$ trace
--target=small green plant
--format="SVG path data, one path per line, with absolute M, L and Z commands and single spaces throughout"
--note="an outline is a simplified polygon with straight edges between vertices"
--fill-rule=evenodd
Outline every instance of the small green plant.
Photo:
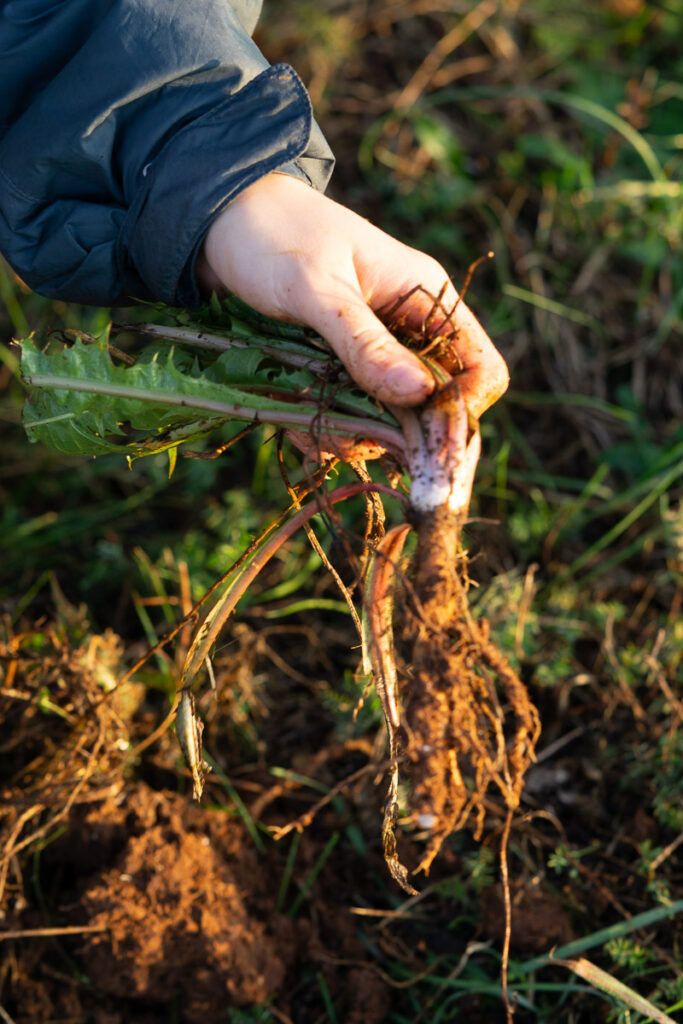
M 641 945 L 637 941 L 624 936 L 609 941 L 605 946 L 606 952 L 610 955 L 616 966 L 626 969 L 636 976 L 642 973 L 649 963 L 656 959 L 656 954 L 651 950 Z
M 597 845 L 592 845 L 586 848 L 579 850 L 570 849 L 566 844 L 560 843 L 549 856 L 547 862 L 549 867 L 557 874 L 561 874 L 566 871 L 571 879 L 578 879 L 580 873 L 579 866 L 582 858 L 595 852 Z
M 465 857 L 465 869 L 469 878 L 469 885 L 475 893 L 480 893 L 491 886 L 495 880 L 496 867 L 494 851 L 488 846 L 483 846 Z

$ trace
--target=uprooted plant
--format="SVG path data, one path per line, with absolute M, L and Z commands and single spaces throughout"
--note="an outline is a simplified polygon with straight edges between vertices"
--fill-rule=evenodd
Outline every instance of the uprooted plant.
M 532 759 L 539 732 L 539 718 L 520 679 L 489 637 L 487 623 L 469 612 L 467 560 L 461 537 L 480 448 L 477 424 L 470 419 L 460 392 L 451 313 L 435 297 L 433 313 L 443 321 L 438 331 L 396 334 L 419 353 L 435 377 L 435 392 L 421 409 L 386 408 L 358 390 L 322 340 L 301 328 L 280 324 L 256 314 L 234 298 L 211 304 L 196 324 L 179 315 L 177 326 L 150 324 L 110 328 L 101 340 L 79 335 L 41 351 L 29 338 L 22 343 L 22 372 L 32 390 L 24 412 L 28 435 L 65 452 L 94 455 L 115 450 L 131 458 L 166 450 L 172 470 L 179 447 L 232 420 L 270 424 L 308 435 L 319 456 L 330 436 L 350 450 L 360 438 L 385 452 L 393 467 L 392 486 L 373 482 L 364 465 L 351 461 L 361 480 L 327 492 L 324 472 L 317 472 L 291 493 L 290 512 L 262 534 L 230 573 L 226 589 L 207 614 L 189 649 L 176 699 L 176 730 L 193 775 L 196 798 L 201 796 L 204 774 L 200 723 L 195 713 L 193 689 L 215 641 L 242 594 L 281 545 L 315 515 L 360 492 L 366 495 L 371 521 L 365 533 L 365 555 L 358 592 L 363 614 L 353 613 L 361 634 L 364 668 L 371 671 L 383 708 L 389 736 L 390 779 L 382 832 L 385 856 L 393 877 L 409 892 L 408 872 L 398 859 L 394 831 L 399 811 L 399 775 L 404 772 L 411 784 L 410 820 L 430 836 L 417 870 L 427 871 L 447 835 L 471 821 L 477 836 L 482 831 L 487 790 L 496 787 L 510 813 L 519 803 L 524 773 Z M 406 505 L 406 522 L 384 533 L 381 496 L 389 494 Z M 111 339 L 124 332 L 141 334 L 147 341 L 137 356 L 118 348 Z M 402 550 L 411 528 L 417 532 L 417 555 L 412 575 L 403 568 Z M 400 594 L 405 611 L 400 635 L 393 636 L 393 607 Z M 398 489 L 399 469 L 407 470 L 411 477 L 410 500 Z

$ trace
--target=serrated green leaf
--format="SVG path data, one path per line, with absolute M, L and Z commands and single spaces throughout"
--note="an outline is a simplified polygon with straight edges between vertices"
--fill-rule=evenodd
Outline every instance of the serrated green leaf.
M 298 394 L 306 392 L 311 393 L 311 389 L 318 387 L 318 381 L 314 374 L 305 369 L 286 368 L 274 359 L 265 356 L 259 348 L 234 348 L 221 353 L 212 365 L 208 366 L 204 372 L 205 377 L 218 383 L 251 389 L 259 387 L 289 391 Z
M 169 449 L 190 437 L 200 436 L 230 419 L 271 423 L 284 426 L 306 427 L 316 420 L 322 429 L 353 436 L 397 437 L 393 418 L 367 396 L 352 388 L 336 388 L 333 403 L 321 402 L 325 382 L 307 368 L 282 367 L 270 353 L 266 356 L 258 347 L 235 347 L 204 360 L 204 353 L 161 340 L 147 346 L 135 364 L 118 366 L 111 359 L 107 339 L 78 340 L 71 346 L 55 351 L 41 351 L 29 338 L 22 343 L 22 374 L 27 384 L 34 386 L 24 410 L 24 423 L 30 439 L 43 442 L 63 453 L 96 455 L 114 451 L 133 457 Z
M 30 440 L 43 442 L 65 454 L 100 454 L 138 448 L 137 444 L 114 443 L 110 438 L 123 437 L 131 430 L 159 433 L 199 418 L 196 410 L 163 402 L 163 396 L 201 392 L 215 397 L 216 391 L 208 383 L 184 374 L 173 365 L 173 353 L 169 350 L 165 357 L 141 360 L 133 367 L 118 367 L 113 364 L 104 343 L 86 344 L 79 340 L 72 347 L 51 353 L 41 352 L 30 339 L 22 342 L 22 375 L 29 385 L 35 378 L 50 378 L 51 386 L 34 388 L 24 407 L 24 423 Z M 123 389 L 129 394 L 107 395 L 86 390 L 87 385 Z M 149 401 L 145 396 L 160 394 L 160 402 Z M 74 390 L 74 384 L 83 386 L 83 390 Z M 58 387 L 63 379 L 65 387 Z

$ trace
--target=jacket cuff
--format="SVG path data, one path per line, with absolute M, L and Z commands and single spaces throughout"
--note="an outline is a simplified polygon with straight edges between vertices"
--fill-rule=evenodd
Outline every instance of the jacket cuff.
M 140 278 L 147 292 L 173 306 L 197 307 L 200 298 L 194 275 L 194 264 L 201 244 L 212 221 L 232 199 L 250 185 L 272 171 L 281 170 L 324 190 L 332 170 L 333 158 L 314 123 L 309 97 L 299 77 L 289 65 L 280 64 L 270 67 L 209 112 L 182 128 L 144 169 L 142 185 L 134 197 L 121 234 L 118 256 L 122 280 L 131 279 L 131 271 Z

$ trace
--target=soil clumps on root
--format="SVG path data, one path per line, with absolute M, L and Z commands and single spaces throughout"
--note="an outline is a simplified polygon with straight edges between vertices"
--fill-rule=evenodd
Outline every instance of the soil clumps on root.
M 470 415 L 457 380 L 441 364 L 429 360 L 438 387 L 420 409 L 393 409 L 404 433 L 407 467 L 411 476 L 410 521 L 418 536 L 413 582 L 405 581 L 399 563 L 409 525 L 392 528 L 378 544 L 366 594 L 372 631 L 371 659 L 389 733 L 390 781 L 382 834 L 386 861 L 393 876 L 407 892 L 415 893 L 398 858 L 393 830 L 399 815 L 399 772 L 404 769 L 411 782 L 410 820 L 431 834 L 417 870 L 427 873 L 445 838 L 472 820 L 476 840 L 483 834 L 486 794 L 493 783 L 509 812 L 501 844 L 501 872 L 506 872 L 504 852 L 512 813 L 519 804 L 525 771 L 532 762 L 540 730 L 540 717 L 517 673 L 491 640 L 487 621 L 473 617 L 468 603 L 468 562 L 462 539 L 480 447 L 478 424 Z M 395 658 L 392 620 L 395 583 L 402 577 L 405 609 L 398 643 L 402 672 Z
M 491 783 L 499 790 L 509 810 L 518 807 L 525 772 L 531 762 L 540 730 L 539 715 L 518 675 L 490 639 L 487 621 L 473 619 L 468 603 L 467 557 L 460 540 L 465 513 L 444 506 L 419 518 L 414 601 L 409 602 L 402 643 L 412 652 L 411 667 L 403 688 L 405 719 L 404 752 L 412 785 L 412 812 L 416 823 L 432 833 L 417 870 L 428 871 L 446 836 L 473 818 L 476 839 L 481 836 L 484 819 L 484 799 Z
M 405 649 L 412 651 L 411 667 L 401 689 L 404 714 L 402 751 L 412 782 L 412 812 L 416 823 L 432 833 L 417 870 L 428 871 L 445 838 L 473 818 L 475 838 L 479 838 L 483 827 L 484 799 L 490 784 L 496 785 L 509 810 L 518 807 L 524 774 L 531 761 L 540 730 L 539 715 L 524 686 L 504 656 L 489 638 L 487 622 L 473 619 L 468 602 L 467 556 L 461 542 L 464 513 L 442 506 L 431 513 L 420 516 L 417 523 L 418 545 L 413 601 L 409 601 L 401 639 Z

